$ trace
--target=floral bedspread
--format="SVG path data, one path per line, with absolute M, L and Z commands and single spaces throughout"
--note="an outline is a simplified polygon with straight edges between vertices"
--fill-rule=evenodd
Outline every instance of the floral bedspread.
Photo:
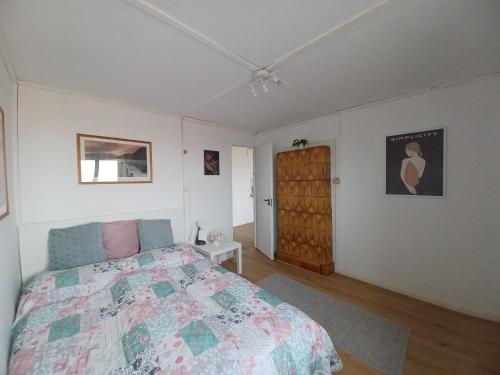
M 209 261 L 187 245 L 176 245 L 169 248 L 153 250 L 128 258 L 104 262 L 63 271 L 42 273 L 24 286 L 12 332 L 10 374 L 218 374 L 328 374 L 341 369 L 342 364 L 329 337 L 323 328 L 299 310 L 264 291 L 250 282 Z

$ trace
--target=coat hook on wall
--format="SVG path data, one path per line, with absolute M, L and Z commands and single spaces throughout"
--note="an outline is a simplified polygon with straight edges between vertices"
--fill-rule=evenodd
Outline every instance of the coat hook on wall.
M 301 145 L 304 149 L 308 144 L 308 140 L 306 139 L 295 139 L 292 144 L 293 148 L 294 147 L 300 148 Z

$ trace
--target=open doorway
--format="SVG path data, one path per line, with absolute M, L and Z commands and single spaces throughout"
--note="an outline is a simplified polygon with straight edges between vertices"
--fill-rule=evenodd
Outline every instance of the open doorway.
M 255 217 L 254 206 L 254 152 L 253 148 L 236 146 L 232 146 L 232 195 L 233 217 L 233 237 L 235 241 L 241 242 L 243 251 L 245 251 L 254 247 L 254 221 Z

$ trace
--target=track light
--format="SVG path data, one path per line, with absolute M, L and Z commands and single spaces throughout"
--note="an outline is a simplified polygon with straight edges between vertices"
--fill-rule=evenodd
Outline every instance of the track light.
M 265 69 L 261 69 L 254 72 L 251 79 L 249 83 L 251 93 L 255 98 L 259 93 L 256 89 L 255 84 L 259 84 L 262 86 L 262 90 L 266 95 L 270 91 L 267 83 L 271 82 L 278 86 L 282 85 L 282 81 L 277 77 L 276 72 L 272 72 L 272 73 Z
M 254 84 L 252 81 L 250 84 L 250 89 L 253 96 L 255 97 L 259 94 L 258 93 L 255 89 Z
M 274 83 L 278 86 L 280 86 L 282 83 L 282 81 L 277 77 L 276 72 L 272 72 L 272 78 Z

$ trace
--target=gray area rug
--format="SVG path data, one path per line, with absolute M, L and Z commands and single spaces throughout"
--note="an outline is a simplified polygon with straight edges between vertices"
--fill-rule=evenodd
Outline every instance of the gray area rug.
M 369 365 L 388 375 L 401 375 L 405 358 L 410 331 L 409 327 L 404 326 L 334 297 L 277 274 L 274 274 L 256 283 L 262 288 L 303 311 L 325 328 L 335 345 L 352 355 L 360 359 Z

